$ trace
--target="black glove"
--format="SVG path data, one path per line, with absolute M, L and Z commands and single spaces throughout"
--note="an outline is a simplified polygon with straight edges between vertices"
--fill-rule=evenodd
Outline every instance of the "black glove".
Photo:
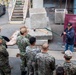
M 61 37 L 64 35 L 62 31 Z

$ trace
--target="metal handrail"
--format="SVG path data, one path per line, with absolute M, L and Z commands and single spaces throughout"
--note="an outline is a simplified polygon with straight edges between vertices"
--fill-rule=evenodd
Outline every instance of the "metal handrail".
M 25 21 L 27 14 L 28 10 L 29 0 L 25 0 L 24 6 L 23 9 L 23 20 L 25 23 Z
M 8 8 L 9 20 L 10 22 L 12 15 L 16 2 L 16 0 L 10 0 L 10 2 Z

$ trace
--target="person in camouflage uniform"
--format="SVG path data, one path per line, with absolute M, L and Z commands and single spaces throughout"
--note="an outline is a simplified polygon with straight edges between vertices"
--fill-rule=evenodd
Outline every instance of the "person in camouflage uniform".
M 27 75 L 34 75 L 35 73 L 35 57 L 37 53 L 41 52 L 42 51 L 38 48 L 37 47 L 36 45 L 35 47 L 36 39 L 35 37 L 31 37 L 29 40 L 30 44 L 30 46 L 27 46 L 26 49 L 26 55 L 25 53 L 27 62 L 27 66 L 28 72 L 27 70 Z
M 2 39 L 2 43 L 7 49 L 6 41 L 9 41 L 9 38 L 5 36 L 0 35 L 0 39 Z M 1 33 L 1 29 L 0 27 L 0 31 Z
M 19 28 L 21 29 L 19 30 L 17 30 L 14 32 L 10 38 L 10 42 L 9 40 L 6 44 L 10 46 L 17 44 L 16 43 L 16 41 L 17 37 L 21 35 L 21 34 L 20 30 L 26 28 L 27 27 L 23 26 Z M 24 37 L 29 38 L 30 38 L 30 35 L 29 34 Z
M 7 49 L 6 41 L 0 34 L 0 39 L 2 39 L 3 43 L 2 41 L 3 47 L 4 45 Z
M 65 61 L 63 65 L 64 69 L 65 75 L 76 75 L 76 65 L 71 62 L 70 60 L 72 57 L 72 52 L 69 50 L 68 50 L 64 52 L 66 53 L 64 55 Z
M 49 55 L 48 51 L 48 47 L 49 47 L 47 43 L 44 43 L 42 46 L 42 48 L 41 53 L 38 53 L 35 58 L 36 62 L 35 60 L 35 69 L 36 75 L 53 75 L 53 72 L 55 68 L 55 58 L 53 56 Z
M 4 40 L 0 39 L 0 72 L 1 70 L 4 74 L 5 75 L 11 75 L 11 69 L 9 63 L 9 55 L 7 51 L 5 46 L 3 45 L 3 41 Z
M 21 67 L 21 73 L 22 75 L 26 73 L 25 69 L 26 65 L 26 61 L 25 52 L 27 46 L 30 45 L 29 40 L 30 37 L 27 33 L 27 29 L 28 28 L 24 27 L 20 29 L 20 34 L 17 38 L 17 41 L 16 42 L 20 51 L 20 57 L 22 61 L 21 65 L 20 69 Z

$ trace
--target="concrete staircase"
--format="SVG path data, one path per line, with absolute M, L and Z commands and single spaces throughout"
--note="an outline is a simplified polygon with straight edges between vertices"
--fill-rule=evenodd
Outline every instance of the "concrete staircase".
M 16 0 L 16 1 L 12 14 L 11 18 L 10 23 L 23 23 L 24 22 L 23 19 L 23 10 L 24 4 L 24 0 Z

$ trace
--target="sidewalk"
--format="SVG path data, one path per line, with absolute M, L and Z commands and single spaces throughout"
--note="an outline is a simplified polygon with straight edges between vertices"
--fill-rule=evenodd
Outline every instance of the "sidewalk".
M 3 25 L 8 24 L 9 19 L 8 14 L 8 12 L 6 8 L 6 13 L 2 16 L 0 18 L 0 25 Z
M 53 34 L 53 39 L 51 43 L 49 45 L 50 52 L 48 52 L 58 60 L 65 60 L 63 58 L 63 54 L 61 54 L 61 51 L 65 50 L 64 49 L 62 46 L 63 41 L 62 43 L 62 37 L 61 37 L 57 35 Z M 1 17 L 0 18 L 0 22 L 1 20 L 0 25 L 2 28 L 2 30 L 0 34 L 3 35 L 8 36 L 6 37 L 10 37 L 13 33 L 15 31 L 19 29 L 23 24 L 8 24 L 8 12 L 6 12 L 6 14 Z M 16 57 L 16 54 L 19 53 L 18 47 L 15 45 L 13 46 L 9 46 L 7 50 L 8 50 L 10 57 Z M 53 23 L 51 24 L 50 22 L 51 29 L 55 32 L 59 34 L 61 34 L 61 33 L 63 30 L 63 25 L 57 25 Z M 72 61 L 73 60 L 75 60 L 76 62 L 75 56 L 76 58 L 76 52 L 74 52 L 73 57 Z M 48 13 L 50 18 L 52 14 L 53 16 L 54 16 L 53 12 L 51 15 L 50 13 L 51 12 Z M 50 21 L 51 23 L 51 18 Z
M 56 60 L 64 60 L 64 54 L 60 53 L 63 51 L 48 51 L 49 54 L 55 57 Z M 9 53 L 9 57 L 16 57 L 16 54 L 19 53 L 19 49 L 12 49 L 8 48 L 7 50 Z M 73 56 L 72 60 L 75 61 L 76 61 L 76 52 L 73 52 Z

